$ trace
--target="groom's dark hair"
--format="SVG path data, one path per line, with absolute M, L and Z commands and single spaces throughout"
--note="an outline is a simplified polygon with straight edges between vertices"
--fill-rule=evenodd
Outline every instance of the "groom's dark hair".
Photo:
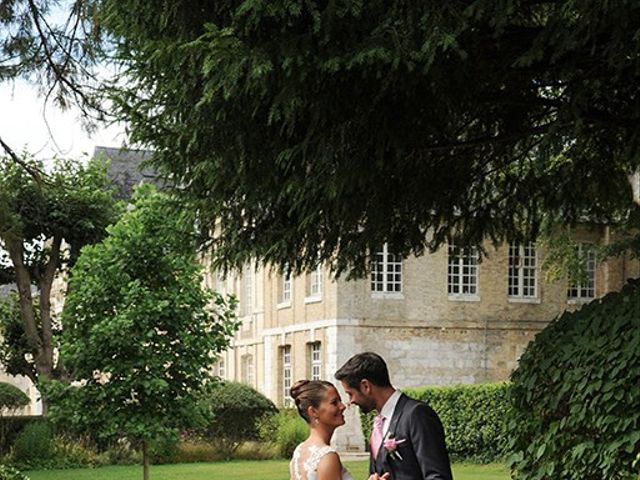
M 335 378 L 340 381 L 344 381 L 349 387 L 359 390 L 361 381 L 365 379 L 377 386 L 384 387 L 390 387 L 391 385 L 389 374 L 386 363 L 380 355 L 372 352 L 365 352 L 354 355 L 335 373 Z

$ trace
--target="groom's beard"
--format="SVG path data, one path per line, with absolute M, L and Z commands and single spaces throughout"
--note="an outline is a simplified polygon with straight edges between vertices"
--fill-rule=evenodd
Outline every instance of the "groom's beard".
M 369 402 L 363 402 L 359 404 L 359 406 L 362 412 L 366 414 L 374 410 L 375 408 L 375 402 L 371 401 Z

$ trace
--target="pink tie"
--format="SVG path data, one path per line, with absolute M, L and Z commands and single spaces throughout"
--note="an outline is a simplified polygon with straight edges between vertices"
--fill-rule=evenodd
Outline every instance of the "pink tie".
M 377 457 L 378 452 L 383 440 L 383 426 L 385 418 L 381 415 L 376 415 L 374 419 L 373 427 L 370 444 L 372 454 L 374 459 Z

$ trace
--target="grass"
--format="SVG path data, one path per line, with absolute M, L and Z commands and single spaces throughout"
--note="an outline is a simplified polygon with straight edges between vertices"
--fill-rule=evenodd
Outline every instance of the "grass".
M 150 470 L 150 480 L 202 480 L 217 479 L 250 480 L 289 480 L 288 462 L 281 460 L 265 460 L 261 461 L 236 461 L 224 462 L 157 465 L 152 466 Z M 140 480 L 142 476 L 142 466 L 110 466 L 91 469 L 80 469 L 37 471 L 25 472 L 33 480 Z M 509 473 L 504 466 L 496 464 L 483 465 L 469 464 L 455 464 L 453 467 L 455 480 L 509 480 Z M 344 462 L 347 468 L 356 480 L 365 480 L 368 476 L 368 461 L 363 461 Z

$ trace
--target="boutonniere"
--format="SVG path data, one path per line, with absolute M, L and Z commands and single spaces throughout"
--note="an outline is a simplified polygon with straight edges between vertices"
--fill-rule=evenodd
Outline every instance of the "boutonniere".
M 395 459 L 404 460 L 400 454 L 397 450 L 399 445 L 405 442 L 407 439 L 401 439 L 395 438 L 394 434 L 390 433 L 387 437 L 383 442 L 383 446 L 388 452 L 391 458 Z

